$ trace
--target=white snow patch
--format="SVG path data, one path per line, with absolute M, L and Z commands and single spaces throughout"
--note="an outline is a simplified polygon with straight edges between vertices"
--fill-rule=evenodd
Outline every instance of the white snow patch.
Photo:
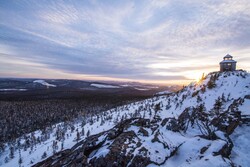
M 250 133 L 250 126 L 244 126 L 240 127 L 239 125 L 239 127 L 235 129 L 234 133 L 229 137 L 231 137 L 234 144 L 233 150 L 232 148 L 231 158 L 234 163 L 236 163 L 236 166 L 248 167 L 250 163 L 250 158 L 249 160 L 250 154 Z
M 56 87 L 56 85 L 50 84 L 43 80 L 34 80 L 33 83 L 38 83 L 48 87 Z
M 250 115 L 250 100 L 249 99 L 245 99 L 244 103 L 242 103 L 244 104 L 239 107 L 239 111 L 241 111 L 241 114 L 244 115 Z
M 157 95 L 161 95 L 170 94 L 171 92 L 167 90 L 166 91 L 162 91 L 155 94 Z
M 96 87 L 99 88 L 121 88 L 118 86 L 111 85 L 101 84 L 91 84 L 90 86 Z
M 126 84 L 121 85 L 119 86 L 126 87 L 130 87 L 130 85 Z
M 151 89 L 139 88 L 134 88 L 134 89 L 142 91 L 147 91 Z
M 0 89 L 0 91 L 27 91 L 27 89 Z

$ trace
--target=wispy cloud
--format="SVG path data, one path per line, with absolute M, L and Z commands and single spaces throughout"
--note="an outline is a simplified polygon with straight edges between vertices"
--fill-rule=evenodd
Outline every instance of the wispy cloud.
M 0 67 L 2 76 L 10 75 L 20 77 L 38 76 L 42 74 L 49 77 L 58 76 L 68 78 L 74 77 L 83 79 L 88 78 L 125 79 L 149 81 L 186 80 L 195 78 L 193 74 L 200 75 L 218 69 L 217 64 L 225 54 L 230 53 L 239 61 L 239 67 L 249 70 L 250 52 L 250 3 L 246 0 L 232 1 L 234 0 L 212 1 L 205 0 L 201 1 L 161 0 L 146 1 L 142 0 L 136 1 L 82 1 L 78 0 L 66 1 L 35 1 L 31 0 L 17 1 L 1 1 L 0 8 L 0 50 L 1 56 Z M 21 73 L 14 72 L 18 69 Z

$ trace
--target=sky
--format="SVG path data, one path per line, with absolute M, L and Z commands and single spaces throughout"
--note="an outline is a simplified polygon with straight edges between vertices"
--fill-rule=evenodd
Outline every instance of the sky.
M 153 0 L 112 0 L 67 0 L 63 1 L 41 0 L 0 0 L 0 77 L 42 78 L 96 80 L 136 81 L 154 83 L 184 84 L 192 81 L 210 72 L 219 70 L 219 63 L 226 54 L 231 54 L 237 62 L 237 69 L 250 70 L 250 5 L 249 0 Z

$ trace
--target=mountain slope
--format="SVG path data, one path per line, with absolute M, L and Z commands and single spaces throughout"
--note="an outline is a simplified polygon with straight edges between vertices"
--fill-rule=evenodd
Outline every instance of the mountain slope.
M 248 141 L 246 136 L 244 136 L 244 131 L 249 131 L 249 127 L 244 124 L 236 129 L 242 132 L 233 134 L 236 127 L 242 123 L 241 115 L 250 116 L 249 106 L 250 107 L 249 97 L 250 93 L 250 77 L 248 73 L 241 71 L 236 72 L 216 73 L 212 73 L 198 83 L 191 84 L 179 92 L 172 96 L 149 99 L 143 102 L 140 109 L 135 110 L 136 116 L 121 122 L 116 126 L 110 130 L 90 137 L 83 141 L 76 147 L 63 154 L 60 152 L 53 157 L 60 157 L 55 160 L 51 158 L 37 165 L 73 165 L 79 162 L 86 165 L 91 164 L 95 166 L 153 166 L 157 165 L 172 166 L 230 166 L 234 164 L 245 166 L 250 163 L 246 156 L 242 160 L 241 154 L 248 154 L 245 150 L 242 151 L 240 145 L 248 145 Z M 243 144 L 237 141 L 242 137 Z
M 41 162 L 34 166 L 74 166 L 81 165 L 86 166 L 90 165 L 95 166 L 195 166 L 231 166 L 236 165 L 247 166 L 250 162 L 248 158 L 250 154 L 247 150 L 249 143 L 249 133 L 250 99 L 250 74 L 244 71 L 222 72 L 217 72 L 211 73 L 197 83 L 193 83 L 174 94 L 164 96 L 160 96 L 110 110 L 102 114 L 93 116 L 84 122 L 84 125 L 75 124 L 79 131 L 88 130 L 88 134 L 84 133 L 79 141 L 71 148 L 68 147 Z M 62 141 L 58 139 L 58 144 Z

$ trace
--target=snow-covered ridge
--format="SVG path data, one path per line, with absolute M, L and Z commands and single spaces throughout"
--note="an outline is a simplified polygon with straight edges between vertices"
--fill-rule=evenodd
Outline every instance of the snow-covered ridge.
M 46 81 L 42 80 L 34 80 L 33 83 L 38 83 L 48 87 L 56 87 L 56 85 L 47 83 Z
M 248 148 L 249 142 L 247 133 L 250 131 L 249 126 L 242 125 L 236 129 L 234 133 L 230 136 L 215 126 L 209 123 L 209 127 L 214 132 L 217 138 L 212 140 L 203 136 L 207 133 L 201 130 L 203 124 L 199 118 L 189 117 L 189 115 L 195 115 L 202 105 L 202 113 L 207 116 L 203 119 L 212 120 L 216 114 L 220 113 L 225 115 L 228 113 L 232 114 L 238 111 L 245 115 L 249 115 L 250 101 L 248 98 L 250 94 L 250 74 L 242 71 L 234 71 L 236 72 L 211 73 L 199 82 L 192 84 L 173 94 L 160 96 L 131 104 L 115 108 L 97 115 L 86 117 L 83 121 L 67 126 L 63 123 L 55 125 L 52 129 L 48 130 L 50 135 L 43 134 L 39 131 L 34 132 L 36 137 L 46 138 L 47 135 L 51 138 L 36 144 L 33 149 L 29 148 L 25 151 L 21 148 L 21 155 L 23 158 L 22 166 L 31 166 L 31 162 L 36 163 L 45 159 L 41 157 L 45 151 L 49 157 L 53 154 L 53 141 L 57 141 L 58 149 L 54 148 L 57 152 L 71 147 L 77 143 L 77 133 L 80 133 L 80 140 L 85 140 L 87 136 L 97 134 L 111 129 L 111 133 L 105 133 L 99 137 L 97 143 L 103 143 L 103 145 L 91 153 L 91 156 L 87 157 L 89 162 L 104 158 L 109 155 L 116 156 L 122 156 L 127 155 L 132 157 L 141 156 L 148 158 L 147 165 L 151 167 L 160 165 L 173 167 L 178 166 L 198 167 L 201 166 L 229 166 L 233 163 L 237 166 L 241 165 L 243 167 L 250 163 L 250 153 L 244 147 Z M 128 124 L 123 130 L 125 141 L 119 141 L 119 147 L 113 150 L 124 150 L 123 155 L 118 152 L 115 155 L 110 148 L 117 142 L 116 138 L 106 139 L 105 135 L 114 133 L 112 128 L 122 120 L 127 120 L 131 118 L 142 119 L 149 124 L 135 123 Z M 18 149 L 15 150 L 15 158 L 6 163 L 3 160 L 10 154 L 7 148 L 0 158 L 0 166 L 18 166 Z M 224 147 L 228 145 L 228 141 L 227 137 L 231 137 L 234 146 L 231 153 L 232 157 L 227 157 L 220 152 Z M 64 131 L 65 139 L 56 139 L 59 133 Z M 136 158 L 129 159 L 129 164 L 135 163 Z M 215 112 L 217 103 L 221 105 L 217 112 Z M 230 123 L 226 116 L 225 122 L 225 126 Z M 124 134 L 133 134 L 132 138 Z M 22 144 L 26 141 L 21 138 Z M 32 134 L 27 134 L 31 139 Z M 178 127 L 180 123 L 184 127 Z M 72 131 L 72 126 L 76 129 Z M 231 120 L 235 117 L 229 117 Z M 63 142 L 63 148 L 61 147 Z
M 100 88 L 110 88 L 108 89 L 121 88 L 118 86 L 110 85 L 104 84 L 92 84 L 89 86 Z

